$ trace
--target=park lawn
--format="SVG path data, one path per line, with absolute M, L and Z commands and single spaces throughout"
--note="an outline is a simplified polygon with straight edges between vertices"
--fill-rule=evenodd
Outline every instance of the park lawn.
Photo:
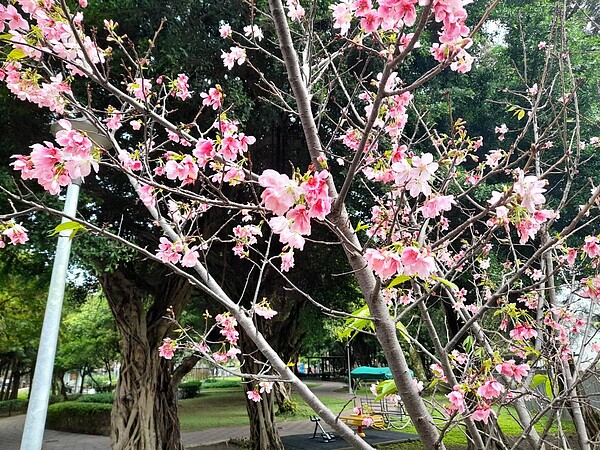
M 220 391 L 202 392 L 198 398 L 179 400 L 179 415 L 182 432 L 197 431 L 209 428 L 248 425 L 249 423 L 246 411 L 244 394 L 242 390 L 234 391 L 228 390 Z M 499 425 L 508 437 L 517 437 L 520 433 L 520 427 L 509 411 L 504 407 L 499 416 Z M 296 414 L 277 415 L 277 421 L 298 420 L 307 420 L 315 413 L 298 395 L 294 394 L 294 400 L 299 404 Z M 467 440 L 463 432 L 459 429 L 455 428 L 447 434 L 444 440 L 449 449 L 457 450 L 466 448 Z M 336 414 L 353 407 L 352 403 L 340 398 L 325 397 L 319 399 Z M 409 443 L 397 444 L 383 447 L 387 450 L 424 450 L 421 442 L 413 442 Z M 574 428 L 572 422 L 563 420 L 563 430 L 569 434 L 574 434 Z M 543 432 L 546 422 L 544 418 L 536 426 L 539 432 Z M 415 433 L 415 428 L 409 425 L 403 431 L 409 433 Z M 551 434 L 557 433 L 557 428 L 554 424 L 551 429 Z
M 244 394 L 241 389 L 234 391 L 229 389 L 222 391 L 201 392 L 197 398 L 179 400 L 179 416 L 181 427 L 181 431 L 186 432 L 203 430 L 208 428 L 249 425 L 249 421 L 247 415 Z M 294 400 L 299 405 L 296 414 L 277 415 L 277 420 L 281 421 L 294 420 L 308 420 L 311 415 L 315 415 L 314 411 L 298 396 L 294 394 Z M 340 412 L 346 403 L 343 399 L 323 397 L 321 401 L 336 413 Z M 349 404 L 346 408 L 353 406 Z

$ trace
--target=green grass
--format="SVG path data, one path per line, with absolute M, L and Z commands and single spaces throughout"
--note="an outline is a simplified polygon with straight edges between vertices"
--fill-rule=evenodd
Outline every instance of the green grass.
M 246 411 L 244 393 L 241 389 L 218 392 L 202 392 L 198 398 L 182 400 L 179 403 L 179 412 L 182 431 L 196 431 L 216 427 L 241 426 L 249 423 Z M 499 414 L 499 425 L 508 437 L 515 437 L 520 435 L 521 431 L 517 421 L 510 415 L 515 412 L 509 408 L 503 408 Z M 294 401 L 299 405 L 296 414 L 277 415 L 277 421 L 302 420 L 308 420 L 314 413 L 298 395 L 294 395 Z M 456 428 L 447 433 L 444 441 L 449 450 L 460 450 L 466 448 L 467 440 L 463 430 Z M 350 409 L 354 406 L 343 399 L 328 397 L 321 397 L 320 400 L 336 414 Z M 425 450 L 420 442 L 411 442 L 382 447 L 388 450 Z M 566 420 L 563 424 L 563 430 L 569 434 L 574 432 L 573 424 Z M 547 420 L 543 419 L 536 425 L 536 429 L 542 433 Z M 409 433 L 416 433 L 413 426 L 409 425 L 403 431 Z M 557 433 L 557 428 L 555 424 L 551 429 L 551 433 Z M 239 380 L 236 380 L 236 386 L 239 386 Z M 440 423 L 446 419 L 440 418 Z
M 209 392 L 201 392 L 198 398 L 179 400 L 179 416 L 182 432 L 197 431 L 209 428 L 248 425 L 249 421 L 247 415 L 244 395 L 241 389 L 237 391 Z M 298 420 L 307 420 L 311 415 L 315 415 L 314 411 L 298 396 L 294 394 L 294 400 L 299 405 L 296 414 L 278 415 L 277 420 L 281 421 Z M 336 413 L 340 412 L 346 401 L 342 399 L 323 397 L 321 401 Z M 353 407 L 350 405 L 345 409 Z
M 241 389 L 236 392 L 201 392 L 197 398 L 179 400 L 179 415 L 181 427 L 181 431 L 185 432 L 190 431 L 197 431 L 209 428 L 246 425 L 249 424 L 245 404 L 243 393 Z

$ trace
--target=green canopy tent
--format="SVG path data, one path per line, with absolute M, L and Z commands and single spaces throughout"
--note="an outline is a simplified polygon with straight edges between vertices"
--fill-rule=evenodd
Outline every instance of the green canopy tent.
M 351 376 L 353 380 L 383 380 L 392 379 L 391 371 L 389 367 L 378 367 L 360 366 L 351 371 Z

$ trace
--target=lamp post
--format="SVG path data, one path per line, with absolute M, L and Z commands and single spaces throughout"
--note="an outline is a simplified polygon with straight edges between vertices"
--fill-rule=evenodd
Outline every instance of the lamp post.
M 350 341 L 348 341 L 346 345 L 347 354 L 348 372 L 348 393 L 351 395 L 355 394 L 354 393 L 352 388 L 351 367 L 351 360 L 350 345 Z
M 63 230 L 59 234 L 54 261 L 45 313 L 36 362 L 34 376 L 32 382 L 27 412 L 20 450 L 40 450 L 42 446 L 56 352 L 71 246 L 71 230 Z M 108 149 L 111 145 L 109 140 L 99 134 L 97 129 L 92 123 L 85 119 L 69 119 L 74 130 L 85 131 L 96 144 Z M 66 216 L 74 217 L 77 212 L 77 206 L 81 182 L 81 179 L 75 179 L 68 187 L 63 211 Z M 54 135 L 63 128 L 56 123 L 51 126 L 51 130 Z M 67 222 L 71 219 L 63 217 L 61 223 Z
M 53 372 L 63 302 L 71 245 L 70 230 L 64 230 L 59 234 L 50 285 L 33 380 L 31 390 L 21 445 L 21 450 L 39 450 L 42 446 L 43 437 Z M 75 180 L 68 186 L 67 194 L 63 211 L 66 215 L 72 216 L 76 215 L 78 198 L 80 187 L 80 180 Z M 61 224 L 69 220 L 63 218 Z

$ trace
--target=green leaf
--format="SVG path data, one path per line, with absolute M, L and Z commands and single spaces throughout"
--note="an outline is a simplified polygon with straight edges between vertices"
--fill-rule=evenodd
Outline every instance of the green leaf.
M 402 338 L 404 339 L 409 343 L 410 343 L 410 339 L 408 337 L 408 331 L 404 325 L 400 322 L 399 321 L 396 325 L 396 327 L 399 331 Z
M 549 378 L 547 374 L 536 374 L 533 378 L 531 384 L 531 388 L 533 389 L 539 386 L 544 383 L 545 392 L 547 397 L 550 399 L 554 399 L 554 394 L 552 389 L 552 385 Z
M 522 108 L 518 113 L 517 118 L 519 120 L 523 119 L 524 115 L 525 117 L 525 112 Z
M 464 339 L 463 344 L 463 346 L 465 350 L 467 353 L 471 352 L 472 349 L 475 341 L 474 340 L 473 336 L 468 336 Z
M 350 318 L 345 321 L 343 329 L 337 333 L 340 340 L 344 340 L 346 339 L 351 340 L 359 332 L 366 329 L 373 329 L 373 324 L 370 318 L 370 312 L 366 303 L 364 306 L 351 313 L 354 317 Z
M 378 394 L 374 401 L 378 401 L 386 396 L 391 395 L 397 393 L 397 388 L 395 384 L 394 380 L 384 380 L 378 384 L 377 388 Z
M 10 61 L 14 61 L 22 59 L 26 57 L 24 50 L 14 48 L 7 56 L 7 60 Z
M 72 240 L 79 231 L 87 231 L 86 227 L 79 223 L 74 221 L 69 221 L 62 223 L 55 227 L 54 231 L 49 236 L 53 236 L 62 232 L 63 231 L 71 230 L 71 233 L 69 237 Z
M 399 276 L 395 278 L 391 281 L 387 287 L 387 288 L 391 288 L 410 280 L 412 278 L 411 277 L 404 275 L 399 275 Z
M 4 40 L 8 41 L 12 39 L 14 37 L 10 34 L 6 33 L 2 34 L 0 34 L 0 40 Z
M 361 223 L 363 222 L 359 222 L 356 227 L 355 230 L 355 232 L 357 232 L 371 228 L 369 227 L 371 226 Z
M 437 281 L 445 285 L 450 288 L 454 291 L 458 291 L 459 289 L 457 285 L 450 281 L 440 277 L 435 276 L 431 276 L 431 278 L 435 281 Z

